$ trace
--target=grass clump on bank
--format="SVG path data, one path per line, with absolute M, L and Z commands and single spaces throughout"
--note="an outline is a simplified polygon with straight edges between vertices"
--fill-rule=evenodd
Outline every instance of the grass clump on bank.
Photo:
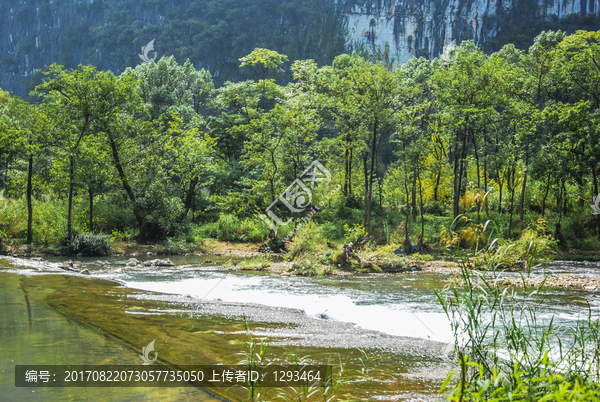
M 434 290 L 450 322 L 455 341 L 454 350 L 459 366 L 458 373 L 451 373 L 442 387 L 450 401 L 592 401 L 600 398 L 600 322 L 591 309 L 569 326 L 557 324 L 554 312 L 544 322 L 542 311 L 552 310 L 554 302 L 544 287 L 544 282 L 534 287 L 528 286 L 526 272 L 521 275 L 523 289 L 505 288 L 498 274 L 505 264 L 504 258 L 515 246 L 497 246 L 497 241 L 492 241 L 485 248 L 486 259 L 473 258 L 471 254 L 459 253 L 456 259 L 461 271 L 458 284 L 449 285 L 441 291 Z M 532 245 L 527 266 L 531 268 L 537 263 L 537 250 Z

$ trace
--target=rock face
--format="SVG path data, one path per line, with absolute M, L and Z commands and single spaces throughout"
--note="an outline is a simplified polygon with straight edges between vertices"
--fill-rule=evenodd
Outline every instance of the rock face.
M 340 0 L 339 3 L 348 19 L 348 41 L 373 45 L 383 48 L 387 42 L 392 57 L 397 61 L 403 63 L 413 57 L 433 58 L 438 56 L 454 41 L 458 43 L 471 38 L 478 46 L 494 37 L 502 27 L 505 17 L 513 15 L 519 18 L 544 19 L 554 15 L 561 18 L 574 13 L 583 15 L 597 13 L 600 8 L 600 0 Z

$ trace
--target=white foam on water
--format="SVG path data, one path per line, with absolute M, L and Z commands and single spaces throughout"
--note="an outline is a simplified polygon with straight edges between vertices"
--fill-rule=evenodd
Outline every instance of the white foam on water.
M 308 316 L 330 319 L 342 322 L 354 323 L 362 328 L 397 336 L 405 336 L 447 342 L 452 342 L 453 338 L 449 322 L 443 312 L 412 311 L 409 305 L 402 303 L 389 303 L 367 304 L 344 294 L 344 289 L 336 289 L 337 295 L 329 292 L 317 291 L 313 293 L 308 292 L 306 287 L 299 289 L 282 285 L 273 288 L 273 281 L 267 289 L 259 277 L 249 277 L 241 278 L 233 275 L 222 278 L 191 278 L 174 281 L 125 281 L 126 286 L 142 290 L 190 296 L 200 299 L 220 299 L 227 302 L 250 303 L 303 310 Z

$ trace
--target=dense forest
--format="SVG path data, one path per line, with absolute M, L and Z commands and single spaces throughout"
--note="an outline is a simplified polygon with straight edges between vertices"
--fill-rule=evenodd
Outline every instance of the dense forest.
M 284 2 L 268 0 L 254 1 L 224 0 L 187 0 L 174 3 L 161 0 L 131 0 L 59 1 L 35 0 L 21 4 L 9 0 L 0 6 L 7 19 L 0 24 L 0 34 L 7 39 L 0 46 L 0 79 L 16 93 L 25 96 L 42 80 L 43 75 L 34 71 L 55 62 L 69 68 L 76 68 L 79 64 L 90 65 L 119 74 L 128 67 L 138 65 L 140 49 L 152 39 L 156 39 L 156 49 L 159 56 L 172 55 L 179 61 L 191 60 L 195 67 L 209 69 L 217 84 L 241 78 L 238 67 L 238 59 L 256 47 L 272 49 L 287 55 L 292 60 L 312 58 L 321 64 L 330 64 L 334 57 L 344 51 L 345 22 L 332 1 L 294 0 Z M 284 73 L 283 77 L 291 80 L 291 75 Z
M 578 0 L 562 9 L 561 20 L 534 0 L 515 0 L 498 4 L 486 2 L 458 2 L 456 9 L 441 1 L 430 1 L 426 5 L 414 0 L 401 3 L 396 1 L 268 0 L 187 0 L 175 2 L 160 0 L 60 0 L 33 0 L 25 2 L 7 0 L 0 3 L 0 36 L 5 39 L 0 42 L 0 87 L 33 102 L 27 95 L 44 79 L 41 71 L 55 62 L 67 68 L 76 68 L 80 64 L 119 74 L 139 62 L 138 53 L 152 39 L 158 56 L 173 55 L 179 63 L 189 59 L 196 68 L 209 70 L 216 85 L 220 86 L 226 81 L 236 81 L 246 78 L 237 61 L 256 47 L 270 49 L 286 55 L 291 60 L 313 59 L 320 65 L 331 64 L 336 55 L 356 50 L 359 55 L 371 60 L 385 56 L 390 61 L 407 61 L 401 57 L 419 56 L 430 57 L 439 56 L 448 37 L 460 43 L 466 39 L 473 39 L 487 53 L 498 51 L 505 44 L 511 43 L 525 51 L 542 30 L 561 30 L 573 35 L 576 29 L 595 31 L 600 29 L 600 20 L 592 6 L 586 8 L 587 2 Z M 277 78 L 280 83 L 292 81 L 291 69 L 286 69 Z M 357 28 L 354 18 L 361 14 L 369 29 Z M 454 23 L 452 29 L 445 27 L 443 15 Z M 393 30 L 385 31 L 385 25 L 393 25 Z M 431 21 L 429 15 L 441 16 Z M 481 26 L 481 32 L 472 25 Z
M 372 245 L 399 244 L 408 252 L 450 245 L 469 247 L 487 240 L 492 226 L 500 240 L 529 243 L 537 238 L 560 248 L 599 249 L 600 218 L 589 205 L 599 192 L 600 158 L 600 32 L 579 31 L 569 36 L 560 31 L 542 32 L 526 52 L 508 44 L 489 56 L 468 40 L 430 61 L 417 57 L 396 70 L 353 53 L 338 55 L 331 65 L 320 66 L 313 60 L 289 61 L 286 55 L 260 47 L 237 62 L 248 79 L 215 86 L 212 72 L 168 57 L 128 69 L 118 76 L 91 66 L 68 69 L 54 63 L 33 95 L 42 101 L 32 104 L 3 91 L 0 96 L 0 182 L 5 200 L 0 213 L 0 234 L 4 243 L 64 244 L 83 254 L 106 239 L 192 243 L 208 238 L 256 242 L 293 237 L 291 247 L 303 238 L 339 243 L 352 234 L 366 236 Z M 331 175 L 300 196 L 292 194 L 296 209 L 276 202 L 316 159 Z M 276 234 L 263 218 L 269 207 L 282 222 Z M 289 71 L 294 78 L 284 86 L 276 78 Z M 314 208 L 306 220 L 308 201 Z

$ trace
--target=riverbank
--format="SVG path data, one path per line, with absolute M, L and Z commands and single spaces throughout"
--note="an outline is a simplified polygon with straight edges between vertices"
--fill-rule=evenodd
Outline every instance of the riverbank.
M 211 240 L 190 246 L 190 252 L 168 253 L 164 244 L 140 244 L 136 242 L 111 242 L 112 257 L 145 258 L 156 256 L 161 258 L 177 255 L 202 257 L 207 265 L 217 264 L 230 271 L 248 271 L 272 273 L 287 276 L 348 276 L 367 273 L 377 273 L 384 274 L 426 272 L 454 274 L 460 272 L 458 264 L 450 259 L 442 250 L 435 250 L 430 254 L 397 255 L 390 251 L 394 247 L 386 247 L 383 258 L 376 251 L 364 256 L 364 263 L 350 266 L 340 266 L 330 262 L 334 249 L 324 252 L 315 252 L 290 261 L 286 255 L 259 252 L 260 243 L 239 243 Z M 600 292 L 600 278 L 580 277 L 568 274 L 554 273 L 547 277 L 538 276 L 526 279 L 525 284 L 532 287 L 543 285 L 549 288 L 576 289 L 594 292 Z M 78 257 L 59 252 L 61 248 L 51 248 L 33 245 L 13 245 L 7 247 L 7 254 L 12 257 L 27 258 L 44 258 L 64 256 L 66 260 L 72 259 L 76 261 Z M 565 261 L 565 264 L 578 263 L 595 265 L 600 259 L 600 252 L 593 250 L 564 250 L 557 253 L 555 261 Z M 506 277 L 498 280 L 499 285 L 522 287 L 523 279 Z M 381 270 L 377 264 L 381 264 L 382 258 L 393 263 L 394 270 Z

